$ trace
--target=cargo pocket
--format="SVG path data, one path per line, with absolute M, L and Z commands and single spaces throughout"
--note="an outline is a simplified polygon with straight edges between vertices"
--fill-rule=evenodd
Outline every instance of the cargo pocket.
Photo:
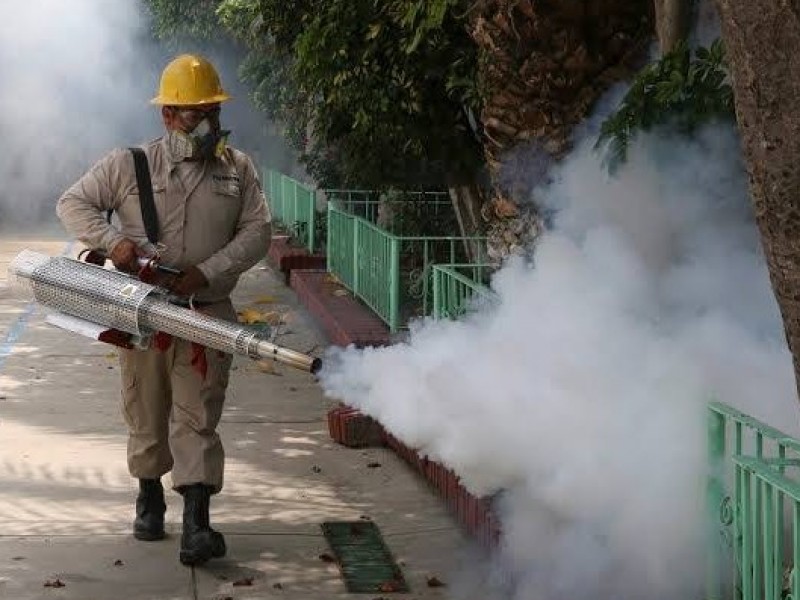
M 135 420 L 133 416 L 132 404 L 138 401 L 137 396 L 138 396 L 137 389 L 138 380 L 133 358 L 124 354 L 133 351 L 124 350 L 120 350 L 120 358 L 119 363 L 120 367 L 121 403 L 121 407 L 124 418 L 127 424 L 133 428 Z

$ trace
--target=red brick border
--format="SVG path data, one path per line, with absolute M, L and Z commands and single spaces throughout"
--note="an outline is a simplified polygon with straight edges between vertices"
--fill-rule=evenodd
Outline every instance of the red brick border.
M 427 480 L 437 492 L 456 519 L 484 548 L 493 549 L 499 545 L 502 531 L 500 521 L 489 498 L 480 498 L 475 496 L 460 482 L 460 478 L 453 470 L 438 462 L 422 456 L 390 433 L 386 432 L 387 445 L 395 450 L 398 455 L 405 460 Z
M 362 447 L 379 445 L 376 433 L 381 435 L 381 441 L 390 448 L 416 471 L 425 478 L 443 500 L 458 522 L 485 548 L 494 549 L 499 545 L 502 533 L 500 521 L 489 498 L 479 498 L 470 493 L 460 481 L 460 477 L 451 469 L 438 462 L 421 455 L 387 430 L 378 422 L 356 409 L 343 404 L 328 412 L 328 423 L 331 436 L 337 442 L 350 447 Z
M 272 239 L 268 253 L 268 259 L 284 274 L 287 285 L 290 280 L 290 275 L 293 270 L 300 269 L 326 269 L 327 260 L 325 256 L 320 254 L 310 254 L 306 248 L 292 246 L 289 242 L 289 236 L 281 235 L 276 235 Z
M 358 410 L 342 404 L 330 410 L 327 415 L 329 432 L 333 440 L 345 446 L 353 448 L 376 447 L 383 446 L 384 431 L 382 426 L 372 418 L 362 413 Z
M 292 270 L 289 285 L 295 290 L 299 299 L 321 324 L 331 342 L 344 347 L 352 344 L 358 347 L 388 345 L 390 341 L 390 333 L 387 326 L 379 318 L 325 271 L 317 270 Z

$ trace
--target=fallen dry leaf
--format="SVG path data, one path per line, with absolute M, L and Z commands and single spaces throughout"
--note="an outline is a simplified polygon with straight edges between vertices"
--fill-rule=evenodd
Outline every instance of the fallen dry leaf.
M 339 297 L 348 296 L 349 292 L 345 289 L 340 289 L 342 288 L 334 290 L 333 295 Z
M 377 468 L 382 466 L 381 463 L 377 462 L 370 462 L 372 463 L 368 463 L 367 466 L 369 468 Z
M 251 308 L 245 308 L 237 313 L 240 322 L 247 324 L 262 323 L 266 323 L 272 325 L 280 324 L 282 318 L 281 314 L 276 311 L 264 312 Z
M 59 579 L 54 579 L 56 580 L 48 580 L 44 583 L 44 587 L 61 588 L 66 586 L 66 584 Z
M 435 587 L 444 587 L 447 585 L 435 576 L 430 576 L 432 577 L 427 578 L 427 583 L 428 587 L 434 588 Z
M 255 299 L 253 303 L 260 304 L 272 304 L 277 302 L 277 299 L 273 296 L 265 295 L 267 296 L 261 296 Z
M 329 563 L 337 562 L 336 561 L 336 559 L 331 555 L 327 553 L 321 553 L 318 558 L 324 562 Z
M 251 577 L 246 577 L 248 578 L 243 578 L 235 581 L 231 584 L 235 587 L 252 586 L 253 584 L 253 578 Z
M 114 563 L 115 566 L 123 566 L 124 564 L 123 560 L 117 559 Z
M 251 324 L 255 322 L 260 322 L 260 318 L 261 312 L 254 309 L 247 308 L 237 312 L 237 314 L 239 321 L 247 324 Z
M 283 585 L 279 582 L 275 583 L 272 586 L 274 589 L 281 590 L 283 589 Z

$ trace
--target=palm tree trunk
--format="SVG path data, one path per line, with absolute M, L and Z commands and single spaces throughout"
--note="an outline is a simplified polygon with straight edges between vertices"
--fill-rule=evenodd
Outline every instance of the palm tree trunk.
M 750 191 L 773 288 L 783 319 L 787 341 L 793 356 L 796 379 L 800 392 L 800 7 L 797 0 L 717 0 L 722 24 L 723 36 L 732 73 L 737 114 L 745 156 L 750 176 Z
M 626 76 L 643 55 L 652 35 L 652 0 L 477 0 L 470 10 L 470 32 L 483 58 L 478 72 L 484 104 L 480 117 L 484 138 L 484 151 L 494 190 L 482 210 L 489 238 L 488 253 L 492 262 L 500 262 L 506 256 L 526 247 L 537 237 L 541 223 L 527 197 L 521 198 L 500 173 L 503 162 L 511 151 L 521 147 L 540 153 L 545 161 L 557 161 L 570 150 L 572 128 L 584 119 L 597 99 L 613 84 Z

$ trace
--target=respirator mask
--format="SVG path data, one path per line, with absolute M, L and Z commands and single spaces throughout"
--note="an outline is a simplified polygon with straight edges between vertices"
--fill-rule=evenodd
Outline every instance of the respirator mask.
M 173 157 L 178 160 L 192 160 L 218 158 L 224 153 L 230 131 L 220 129 L 219 124 L 219 108 L 208 111 L 203 111 L 195 109 L 176 109 L 181 116 L 184 123 L 198 123 L 188 132 L 178 129 L 170 130 L 167 135 L 170 151 Z

